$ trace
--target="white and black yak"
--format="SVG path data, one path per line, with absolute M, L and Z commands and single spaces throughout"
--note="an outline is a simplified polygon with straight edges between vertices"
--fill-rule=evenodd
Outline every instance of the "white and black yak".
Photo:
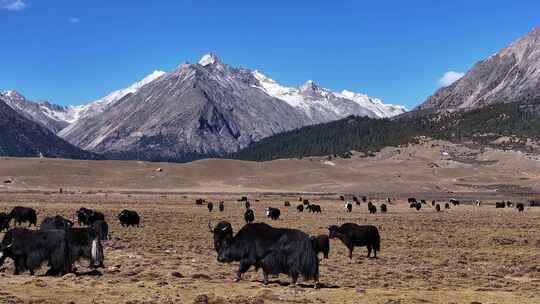
M 299 230 L 282 228 L 275 228 L 263 223 L 246 224 L 236 235 L 231 236 L 232 226 L 225 222 L 220 222 L 212 231 L 214 235 L 214 241 L 220 244 L 215 246 L 218 254 L 218 262 L 227 263 L 238 261 L 240 265 L 235 277 L 236 282 L 240 281 L 242 274 L 246 272 L 253 266 L 257 269 L 262 268 L 264 284 L 268 284 L 268 275 L 288 274 L 294 286 L 301 275 L 306 280 L 314 280 L 317 288 L 319 273 L 319 262 L 316 251 L 314 249 L 309 235 Z M 220 229 L 223 233 L 216 234 Z
M 366 246 L 368 250 L 368 257 L 370 257 L 373 250 L 373 257 L 377 258 L 377 251 L 380 251 L 380 241 L 381 241 L 378 229 L 374 226 L 370 225 L 359 225 L 352 223 L 347 223 L 340 226 L 333 225 L 328 228 L 329 232 L 329 238 L 333 239 L 337 238 L 341 240 L 349 250 L 349 257 L 351 260 L 354 247 L 359 247 Z

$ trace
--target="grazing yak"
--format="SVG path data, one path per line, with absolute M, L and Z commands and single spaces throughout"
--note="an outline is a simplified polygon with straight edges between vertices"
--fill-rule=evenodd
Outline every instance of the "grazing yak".
M 445 203 L 445 209 L 450 209 L 450 204 L 449 203 Z
M 338 198 L 342 201 L 345 201 L 345 196 L 342 195 Z
M 284 203 L 284 207 L 290 207 L 291 205 L 289 201 L 285 201 Z
M 432 200 L 431 205 L 434 206 L 436 205 L 436 201 L 434 200 Z
M 357 196 L 353 196 L 353 203 L 354 201 L 356 205 L 360 205 L 360 202 Z
M 523 203 L 519 203 L 516 205 L 516 209 L 520 212 L 523 212 L 524 210 L 524 205 Z
M 104 214 L 100 212 L 96 211 L 83 207 L 80 208 L 80 209 L 76 211 L 75 216 L 80 225 L 83 226 L 81 225 L 91 226 L 95 221 L 100 220 L 105 220 Z
M 414 202 L 415 205 L 417 202 L 416 198 L 411 198 L 413 197 L 409 198 L 408 197 L 408 202 L 411 206 Z M 411 208 L 413 208 L 412 206 Z
M 348 202 L 346 202 L 345 207 L 346 208 L 348 213 L 352 212 L 352 207 L 353 207 L 352 203 Z
M 540 207 L 540 201 L 530 200 L 529 203 L 529 207 Z
M 253 210 L 249 208 L 248 207 L 244 213 L 244 218 L 246 222 L 246 223 L 250 223 L 254 222 L 255 218 L 255 216 Z
M 99 221 L 95 221 L 92 225 L 92 228 L 95 230 L 98 235 L 100 240 L 108 240 L 109 228 L 107 222 L 101 220 L 97 220 Z
M 460 201 L 452 198 L 452 199 L 449 200 L 449 201 L 453 206 L 457 206 L 460 205 Z
M 119 220 L 122 227 L 126 227 L 135 226 L 139 227 L 140 223 L 140 217 L 136 211 L 124 209 L 119 213 L 117 217 Z
M 44 262 L 48 262 L 49 268 L 46 275 L 62 275 L 71 272 L 72 261 L 69 256 L 68 251 L 68 244 L 66 241 L 66 231 L 57 229 L 36 231 L 23 228 L 13 228 L 6 233 L 0 245 L 0 266 L 2 266 L 6 258 L 10 258 L 14 261 L 15 269 L 14 274 L 17 275 L 28 270 L 32 276 L 36 271 Z
M 383 213 L 387 213 L 387 205 L 383 203 L 380 207 L 381 212 Z
M 420 203 L 416 203 L 415 208 L 417 211 L 421 210 L 422 206 L 422 204 Z
M 362 202 L 365 202 L 363 203 L 367 202 L 367 196 L 362 196 Z
M 220 221 L 213 229 L 211 223 L 209 220 L 208 225 L 210 231 L 213 235 L 214 244 L 214 248 L 218 254 L 221 248 L 222 242 L 222 241 L 226 239 L 231 239 L 233 236 L 233 230 L 232 226 L 229 222 L 225 221 Z M 248 212 L 246 211 L 251 211 L 253 210 L 249 209 L 245 211 Z
M 507 201 L 506 204 L 506 205 L 508 208 L 512 208 L 513 207 L 513 203 L 511 201 Z
M 503 202 L 496 202 L 496 203 L 495 207 L 498 208 L 506 208 L 506 204 L 503 200 Z
M 11 219 L 8 214 L 4 213 L 0 213 L 0 232 L 4 230 L 6 230 L 6 232 L 9 228 L 9 224 Z
M 329 238 L 327 235 L 319 235 L 317 236 L 312 236 L 310 237 L 313 248 L 315 250 L 316 254 L 323 253 L 324 258 L 327 259 L 329 258 L 330 245 Z
M 266 209 L 266 213 L 267 217 L 273 220 L 278 220 L 280 216 L 280 209 L 271 207 L 269 207 Z
M 195 204 L 198 205 L 202 206 L 206 201 L 206 200 L 199 198 L 198 200 L 197 198 Z
M 368 210 L 370 214 L 376 214 L 377 210 L 376 206 L 370 201 L 368 204 Z
M 437 203 L 435 207 L 437 212 L 440 212 L 441 210 L 441 208 L 439 204 L 438 205 Z
M 211 212 L 212 212 L 213 208 L 213 203 L 212 202 L 208 202 L 207 207 L 208 211 Z
M 33 225 L 36 226 L 37 224 L 37 214 L 35 210 L 31 208 L 18 206 L 13 208 L 9 215 L 10 219 L 12 219 L 18 224 L 16 225 L 20 225 L 27 222 L 29 223 L 29 227 Z
M 421 199 L 421 204 L 425 204 L 423 205 L 427 204 L 427 203 L 425 199 Z
M 322 211 L 321 207 L 319 206 L 321 205 L 314 204 L 310 204 L 312 205 L 307 205 L 306 210 L 307 208 L 309 212 L 314 213 L 321 213 Z
M 309 206 L 310 204 L 309 200 L 307 199 L 303 199 L 303 205 L 305 206 Z
M 296 208 L 298 212 L 303 212 L 304 210 L 304 206 L 303 204 L 299 204 Z
M 71 228 L 74 224 L 73 222 L 61 216 L 57 215 L 54 217 L 47 217 L 44 219 L 40 225 L 40 230 L 59 229 L 66 229 Z
M 329 232 L 329 238 L 333 239 L 337 238 L 341 240 L 349 250 L 349 257 L 352 261 L 352 254 L 355 247 L 362 246 L 366 246 L 368 250 L 368 257 L 370 257 L 373 250 L 373 257 L 377 258 L 377 251 L 380 251 L 380 237 L 378 229 L 374 226 L 370 225 L 359 225 L 352 223 L 347 223 L 340 226 L 333 225 L 328 228 Z
M 225 208 L 224 203 L 222 200 L 221 202 L 220 202 L 218 207 L 220 212 L 223 212 Z
M 218 247 L 218 262 L 222 263 L 241 262 L 235 277 L 236 282 L 240 281 L 242 274 L 248 271 L 253 265 L 256 269 L 263 268 L 263 284 L 268 284 L 268 275 L 288 274 L 294 286 L 301 275 L 306 280 L 314 280 L 317 288 L 319 273 L 319 261 L 309 236 L 300 230 L 280 228 L 274 228 L 264 223 L 247 224 L 233 236 L 229 232 L 230 223 L 227 227 L 222 224 L 221 231 L 227 230 L 227 233 L 215 232 L 221 228 L 217 226 L 212 231 L 214 235 L 214 241 L 219 243 Z

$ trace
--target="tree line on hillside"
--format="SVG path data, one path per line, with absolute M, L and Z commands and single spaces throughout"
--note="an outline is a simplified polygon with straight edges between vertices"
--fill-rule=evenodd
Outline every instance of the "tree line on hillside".
M 522 140 L 512 143 L 512 148 L 525 148 L 525 138 L 537 139 L 540 135 L 540 100 L 533 101 L 496 104 L 468 111 L 462 111 L 439 113 L 431 113 L 423 111 L 414 111 L 393 119 L 375 119 L 351 116 L 341 120 L 306 127 L 278 134 L 264 139 L 228 156 L 236 159 L 262 161 L 284 158 L 300 158 L 310 156 L 319 156 L 336 155 L 346 157 L 350 151 L 357 151 L 366 153 L 378 151 L 387 146 L 397 146 L 416 142 L 421 135 L 433 138 L 455 142 L 472 142 L 484 145 L 492 145 L 494 140 L 502 136 L 514 136 Z

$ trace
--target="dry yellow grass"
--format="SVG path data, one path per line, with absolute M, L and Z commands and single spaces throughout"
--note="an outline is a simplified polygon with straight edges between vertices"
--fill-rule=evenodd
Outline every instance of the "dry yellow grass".
M 226 211 L 209 213 L 206 208 L 194 206 L 195 196 L 174 195 L 110 194 L 4 194 L 0 196 L 0 211 L 5 211 L 18 204 L 36 208 L 40 220 L 46 215 L 59 214 L 70 217 L 77 208 L 84 206 L 103 211 L 110 225 L 112 240 L 106 242 L 106 268 L 101 276 L 32 277 L 28 274 L 13 276 L 11 262 L 0 269 L 0 303 L 195 303 L 256 303 L 476 303 L 540 303 L 540 236 L 538 232 L 540 209 L 528 208 L 523 215 L 512 209 L 500 210 L 486 204 L 482 207 L 462 206 L 438 213 L 428 206 L 418 212 L 409 208 L 403 200 L 390 205 L 388 214 L 368 215 L 366 206 L 354 206 L 352 214 L 345 213 L 342 203 L 335 197 L 308 196 L 309 199 L 322 205 L 323 213 L 319 215 L 295 212 L 296 197 L 284 195 L 258 195 L 260 202 L 254 202 L 257 220 L 268 222 L 263 216 L 266 206 L 280 207 L 283 219 L 269 223 L 274 226 L 298 228 L 312 234 L 326 233 L 327 225 L 349 222 L 374 224 L 381 229 L 382 249 L 379 259 L 366 259 L 366 248 L 356 248 L 352 264 L 348 260 L 345 247 L 338 241 L 332 241 L 330 259 L 321 261 L 321 280 L 325 288 L 315 290 L 309 287 L 288 287 L 285 283 L 289 281 L 284 275 L 274 279 L 269 286 L 262 286 L 260 273 L 248 272 L 241 283 L 231 282 L 237 265 L 218 264 L 206 223 L 223 219 L 231 222 L 236 232 L 243 224 L 243 206 L 231 195 L 201 195 L 213 201 L 226 200 Z M 114 216 L 124 208 L 138 210 L 144 220 L 141 228 L 121 228 Z M 294 202 L 290 208 L 282 207 L 285 200 Z

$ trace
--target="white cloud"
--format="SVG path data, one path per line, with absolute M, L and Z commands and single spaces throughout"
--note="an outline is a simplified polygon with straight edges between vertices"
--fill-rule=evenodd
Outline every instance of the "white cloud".
M 26 2 L 26 0 L 0 0 L 0 9 L 2 9 L 14 11 L 18 11 L 22 10 L 28 6 Z
M 80 19 L 76 17 L 71 17 L 67 20 L 72 24 L 76 24 L 80 23 Z
M 466 74 L 462 72 L 448 71 L 439 79 L 439 84 L 444 87 L 450 86 L 453 83 L 461 78 Z

